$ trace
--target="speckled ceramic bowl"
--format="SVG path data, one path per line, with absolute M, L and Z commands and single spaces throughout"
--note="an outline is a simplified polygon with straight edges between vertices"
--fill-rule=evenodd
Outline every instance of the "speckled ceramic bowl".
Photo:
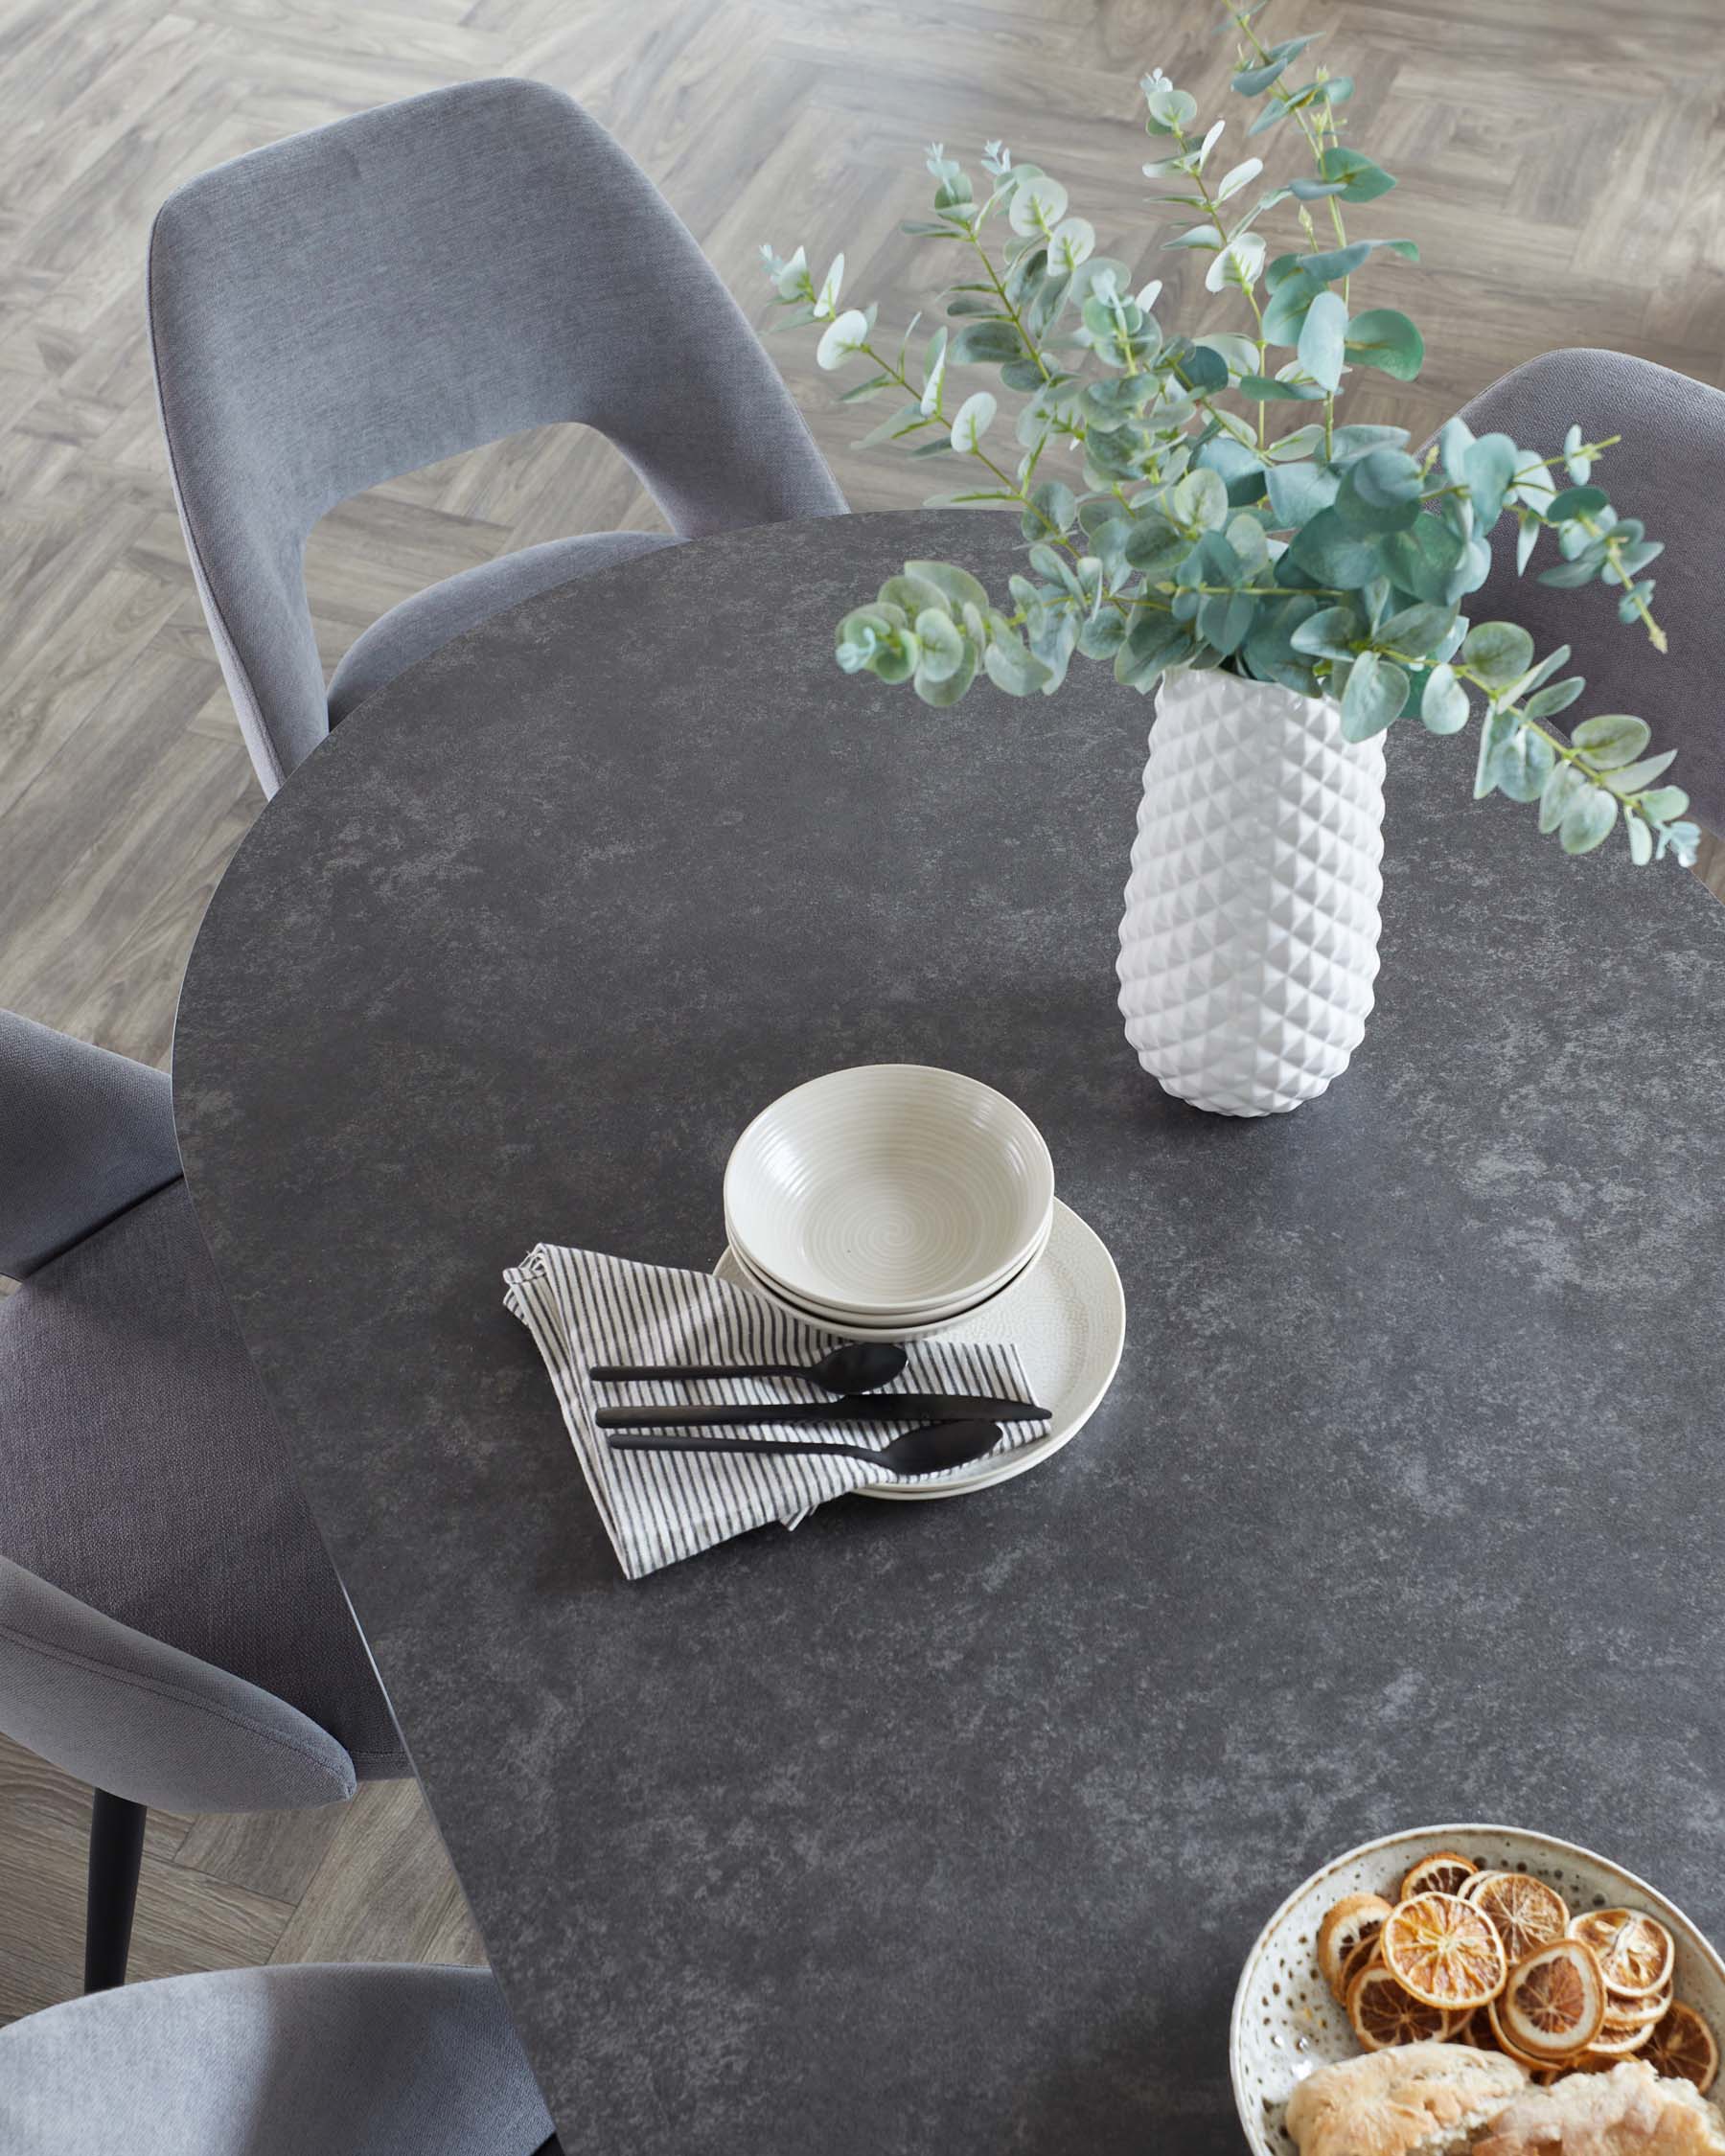
M 1398 1833 L 1361 1846 L 1331 1861 L 1295 1890 L 1266 1924 L 1248 1957 L 1234 1999 L 1230 2040 L 1231 2080 L 1245 2138 L 1256 2156 L 1294 2156 L 1294 2143 L 1284 2127 L 1285 2104 L 1295 2086 L 1316 2068 L 1359 2054 L 1360 2047 L 1315 1964 L 1319 1922 L 1333 1903 L 1346 1892 L 1374 1892 L 1392 1900 L 1407 1869 L 1422 1854 L 1448 1847 L 1486 1868 L 1530 1872 L 1561 1892 L 1573 1911 L 1620 1906 L 1642 1910 L 1665 1922 L 1675 1939 L 1674 1995 L 1700 2012 L 1717 2033 L 1725 2034 L 1725 1963 L 1696 1927 L 1666 1898 L 1633 1873 L 1584 1848 L 1535 1832 L 1495 1825 L 1442 1824 Z

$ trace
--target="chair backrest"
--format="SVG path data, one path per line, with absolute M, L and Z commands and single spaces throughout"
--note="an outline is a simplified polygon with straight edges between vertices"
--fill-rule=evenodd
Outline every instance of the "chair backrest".
M 160 409 L 193 568 L 253 759 L 268 792 L 327 733 L 325 691 L 301 574 L 304 541 L 315 521 L 342 499 L 401 473 L 532 425 L 577 421 L 604 432 L 627 456 L 680 536 L 845 509 L 783 381 L 694 240 L 631 158 L 565 95 L 526 80 L 462 83 L 370 111 L 242 157 L 183 185 L 159 211 L 150 244 L 149 309 Z
M 21 1280 L 135 1202 L 177 1180 L 181 1171 L 172 1121 L 170 1080 L 162 1073 L 0 1009 L 0 1274 Z
M 1668 654 L 1654 650 L 1641 625 L 1619 622 L 1617 586 L 1596 583 L 1573 590 L 1544 585 L 1537 574 L 1559 560 L 1550 539 L 1541 542 L 1522 578 L 1515 573 L 1515 522 L 1506 517 L 1494 537 L 1493 566 L 1485 585 L 1465 603 L 1470 620 L 1512 619 L 1530 630 L 1539 656 L 1562 642 L 1573 647 L 1568 672 L 1586 677 L 1586 692 L 1561 725 L 1599 713 L 1629 712 L 1644 718 L 1653 730 L 1653 751 L 1679 751 L 1668 779 L 1690 791 L 1692 815 L 1709 830 L 1725 835 L 1725 717 L 1721 716 L 1719 681 L 1725 659 L 1720 586 L 1725 570 L 1725 393 L 1652 363 L 1607 350 L 1571 348 L 1530 360 L 1476 397 L 1460 414 L 1475 435 L 1501 430 L 1522 447 L 1552 456 L 1559 484 L 1564 484 L 1557 453 L 1572 422 L 1586 441 L 1618 440 L 1598 461 L 1598 475 L 1620 515 L 1639 518 L 1667 550 L 1646 571 L 1657 582 L 1652 609 L 1668 636 Z
M 494 1981 L 485 1969 L 303 1964 L 230 1970 L 133 1984 L 45 2008 L 0 2030 L 0 2145 L 12 2156 L 59 2156 L 98 2148 L 124 2149 L 127 2156 L 527 2156 L 549 2147 L 552 2125 Z

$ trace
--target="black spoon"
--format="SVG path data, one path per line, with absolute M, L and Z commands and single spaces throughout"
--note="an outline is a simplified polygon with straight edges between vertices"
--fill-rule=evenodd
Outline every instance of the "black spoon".
M 678 1381 L 683 1379 L 800 1377 L 833 1393 L 868 1392 L 893 1381 L 907 1368 L 908 1357 L 904 1346 L 888 1343 L 851 1342 L 835 1349 L 812 1365 L 590 1365 L 588 1374 L 593 1381 L 610 1383 L 641 1380 Z
M 901 1434 L 879 1449 L 832 1441 L 611 1435 L 608 1440 L 613 1450 L 687 1452 L 822 1455 L 855 1457 L 885 1467 L 901 1479 L 922 1476 L 963 1465 L 983 1456 L 1000 1441 L 1000 1425 L 982 1419 L 928 1424 Z

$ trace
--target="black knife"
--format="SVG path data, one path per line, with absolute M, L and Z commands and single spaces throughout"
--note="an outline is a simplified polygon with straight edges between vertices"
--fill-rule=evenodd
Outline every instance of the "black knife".
M 1012 1399 L 978 1396 L 880 1392 L 843 1395 L 830 1400 L 771 1405 L 733 1404 L 683 1407 L 607 1409 L 596 1414 L 597 1428 L 626 1430 L 796 1425 L 846 1422 L 987 1420 L 995 1423 L 1050 1419 L 1050 1411 L 1034 1404 Z

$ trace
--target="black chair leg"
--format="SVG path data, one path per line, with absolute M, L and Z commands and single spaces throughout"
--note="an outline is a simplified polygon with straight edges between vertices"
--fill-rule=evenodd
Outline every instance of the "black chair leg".
M 96 1789 L 93 1797 L 89 1856 L 84 1971 L 85 1994 L 121 1985 L 126 1978 L 147 1817 L 147 1806 Z

